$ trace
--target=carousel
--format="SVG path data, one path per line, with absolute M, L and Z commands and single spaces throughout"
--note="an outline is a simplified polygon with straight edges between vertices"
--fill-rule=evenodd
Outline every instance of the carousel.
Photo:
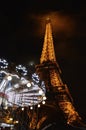
M 32 111 L 33 111 L 35 107 L 37 109 L 42 105 L 40 104 L 45 104 L 46 96 L 45 97 L 46 91 L 44 82 L 40 80 L 39 76 L 33 71 L 33 72 L 29 69 L 32 67 L 25 67 L 25 66 L 20 64 L 18 65 L 13 66 L 13 64 L 6 62 L 8 61 L 2 58 L 3 59 L 0 59 L 0 129 L 12 129 L 14 130 L 17 125 L 19 124 L 23 125 L 23 117 L 24 119 L 23 113 L 26 112 L 27 114 L 27 115 L 29 114 L 29 110 Z M 27 116 L 26 121 L 28 126 L 28 120 L 28 116 Z M 22 117 L 22 121 L 21 119 Z

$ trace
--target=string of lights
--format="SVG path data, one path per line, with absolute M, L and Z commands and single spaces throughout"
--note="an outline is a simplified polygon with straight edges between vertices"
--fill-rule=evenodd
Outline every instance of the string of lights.
M 14 119 L 13 116 L 13 112 L 14 114 L 16 110 L 21 109 L 21 111 L 24 111 L 25 107 L 31 109 L 29 110 L 33 110 L 35 106 L 36 107 L 40 108 L 42 102 L 42 104 L 45 104 L 46 96 L 46 91 L 44 82 L 40 80 L 39 76 L 35 73 L 35 72 L 31 74 L 31 79 L 29 79 L 29 72 L 28 68 L 20 64 L 16 66 L 15 67 L 14 71 L 9 70 L 10 66 L 9 68 L 10 64 L 4 59 L 0 59 L 0 111 L 1 109 L 0 114 L 4 109 L 4 113 L 7 115 L 4 114 L 0 119 L 0 124 L 1 128 L 3 126 L 12 127 L 12 129 L 14 124 L 17 124 L 19 123 L 19 121 Z M 9 114 L 9 118 L 7 120 L 6 118 Z M 4 117 L 6 119 L 3 121 Z M 11 114 L 12 116 L 12 117 L 10 116 Z M 7 122 L 7 126 L 6 124 Z M 13 124 L 12 126 L 11 124 Z M 18 117 L 17 118 L 18 120 Z

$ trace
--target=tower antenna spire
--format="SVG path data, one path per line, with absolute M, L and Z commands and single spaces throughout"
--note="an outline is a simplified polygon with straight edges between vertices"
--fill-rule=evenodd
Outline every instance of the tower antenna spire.
M 40 60 L 40 64 L 41 63 L 48 61 L 56 61 L 55 50 L 54 51 L 53 39 L 52 32 L 51 21 L 49 17 L 47 17 L 46 22 L 46 27 L 45 31 L 44 42 L 41 56 Z

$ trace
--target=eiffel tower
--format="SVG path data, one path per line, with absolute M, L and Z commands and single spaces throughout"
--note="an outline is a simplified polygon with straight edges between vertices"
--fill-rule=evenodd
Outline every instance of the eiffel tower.
M 46 94 L 49 101 L 50 98 L 51 102 L 54 102 L 54 107 L 55 105 L 59 107 L 59 109 L 61 112 L 64 118 L 67 125 L 73 127 L 73 128 L 77 128 L 86 130 L 86 124 L 84 123 L 83 123 L 82 119 L 76 110 L 76 108 L 74 106 L 73 100 L 68 88 L 66 84 L 64 84 L 62 80 L 60 74 L 61 76 L 61 71 L 59 66 L 56 60 L 55 52 L 54 47 L 53 41 L 52 30 L 51 20 L 48 18 L 46 21 L 46 25 L 44 41 L 42 52 L 40 60 L 40 64 L 38 65 L 36 65 L 36 71 L 40 77 L 45 83 L 46 89 Z

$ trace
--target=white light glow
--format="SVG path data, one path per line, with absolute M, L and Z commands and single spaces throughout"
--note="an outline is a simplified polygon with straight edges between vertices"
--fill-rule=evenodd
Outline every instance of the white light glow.
M 24 107 L 22 107 L 22 111 L 24 111 Z
M 31 83 L 29 81 L 27 84 L 27 87 L 31 87 Z
M 38 104 L 38 109 L 40 106 L 40 104 Z
M 15 121 L 15 123 L 18 123 L 20 121 Z
M 27 68 L 26 67 L 22 65 L 18 65 L 17 67 L 16 65 L 16 71 L 19 73 L 21 73 L 21 75 L 26 76 L 28 71 L 27 72 Z
M 10 118 L 10 121 L 14 120 L 12 119 L 14 118 Z
M 10 82 L 12 80 L 12 76 L 8 75 L 10 76 L 7 76 L 7 78 Z
M 31 105 L 30 109 L 32 110 L 33 108 Z
M 46 100 L 46 97 L 44 95 L 43 100 Z
M 0 59 L 0 67 L 1 69 L 5 69 L 8 68 L 8 62 L 4 59 Z
M 42 101 L 42 104 L 45 104 L 45 101 Z

